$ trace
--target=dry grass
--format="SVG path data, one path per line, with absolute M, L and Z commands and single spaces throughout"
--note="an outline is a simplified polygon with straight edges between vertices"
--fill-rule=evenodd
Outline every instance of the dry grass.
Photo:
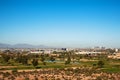
M 0 80 L 119 80 L 120 76 L 120 73 L 109 73 L 103 72 L 99 70 L 95 69 L 97 70 L 94 69 L 84 68 L 68 68 L 64 69 L 46 69 L 30 70 L 18 70 L 18 72 L 12 73 L 10 70 L 5 72 L 0 72 Z

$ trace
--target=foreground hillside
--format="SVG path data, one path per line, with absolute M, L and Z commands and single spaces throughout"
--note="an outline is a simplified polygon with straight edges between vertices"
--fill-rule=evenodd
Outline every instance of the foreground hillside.
M 0 72 L 0 80 L 118 80 L 120 79 L 120 75 L 119 71 L 118 73 L 109 73 L 101 71 L 97 69 L 83 68 L 68 68 L 64 69 L 46 69 L 32 70 L 22 71 L 24 70 L 16 71 L 10 72 L 12 71 L 4 72 Z

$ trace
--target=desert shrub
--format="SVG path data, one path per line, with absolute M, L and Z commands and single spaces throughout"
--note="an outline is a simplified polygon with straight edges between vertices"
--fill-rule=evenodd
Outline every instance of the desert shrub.
M 103 77 L 100 76 L 96 77 L 96 80 L 102 80 L 102 78 Z
M 18 72 L 16 68 L 14 68 L 13 70 L 12 68 L 12 73 L 14 73 Z
M 25 80 L 30 80 L 29 77 L 25 77 Z
M 11 74 L 8 72 L 6 72 L 6 74 L 5 72 L 3 76 L 7 77 Z
M 35 77 L 35 80 L 39 80 L 38 77 Z
M 37 65 L 36 69 L 40 69 L 42 67 L 38 66 Z

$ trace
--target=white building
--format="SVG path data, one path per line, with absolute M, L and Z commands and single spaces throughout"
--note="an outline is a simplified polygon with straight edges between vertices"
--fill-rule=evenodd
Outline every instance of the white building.
M 102 52 L 100 52 L 77 52 L 74 54 L 98 54 Z

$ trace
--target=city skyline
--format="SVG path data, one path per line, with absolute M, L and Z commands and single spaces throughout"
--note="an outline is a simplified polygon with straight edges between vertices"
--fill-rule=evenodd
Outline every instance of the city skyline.
M 120 19 L 120 1 L 118 0 L 84 0 L 68 0 L 38 0 L 9 0 L 1 0 L 0 3 L 0 43 L 13 44 L 23 43 L 35 45 L 43 45 L 57 47 L 87 47 L 100 46 L 111 47 L 120 48 Z

